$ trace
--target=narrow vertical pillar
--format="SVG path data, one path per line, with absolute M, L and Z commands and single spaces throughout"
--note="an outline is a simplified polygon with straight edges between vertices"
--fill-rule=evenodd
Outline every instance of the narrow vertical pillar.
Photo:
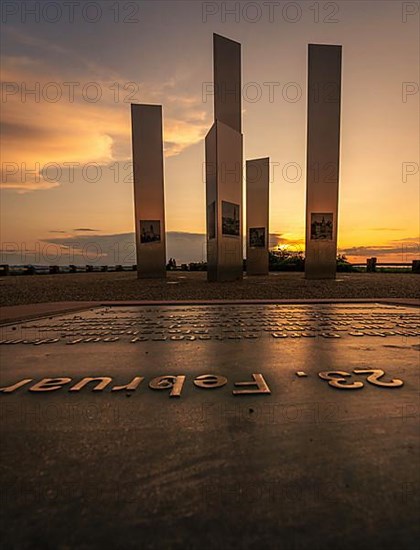
M 242 184 L 243 140 L 241 130 L 241 47 L 239 43 L 218 35 L 213 34 L 214 76 L 214 123 L 205 139 L 206 171 L 207 249 L 207 277 L 209 281 L 229 281 L 243 278 L 242 197 Z
M 246 269 L 248 275 L 268 275 L 269 267 L 268 247 L 269 241 L 269 158 L 263 158 L 246 161 L 246 234 L 247 244 Z
M 165 212 L 164 203 L 164 178 L 162 128 L 162 107 L 158 105 L 131 104 L 133 165 L 136 241 L 137 259 L 137 273 L 139 278 L 166 278 Z
M 308 49 L 307 161 L 306 245 L 305 250 L 305 277 L 309 279 L 334 279 L 336 272 L 338 199 L 339 181 L 340 133 L 341 91 L 341 69 L 342 47 L 337 45 L 321 45 L 309 44 Z

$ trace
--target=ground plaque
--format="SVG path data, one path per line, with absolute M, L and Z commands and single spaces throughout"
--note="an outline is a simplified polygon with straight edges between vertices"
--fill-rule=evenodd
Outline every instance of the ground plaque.
M 0 382 L 2 502 L 2 538 L 6 546 L 25 546 L 40 537 L 55 547 L 87 540 L 141 540 L 145 547 L 178 547 L 188 539 L 191 547 L 247 547 L 256 536 L 263 547 L 275 539 L 287 541 L 286 548 L 356 548 L 368 540 L 374 548 L 407 548 L 419 531 L 415 517 L 419 502 L 417 460 L 420 314 L 419 309 L 379 304 L 243 305 L 104 307 L 1 327 L 2 368 Z M 348 541 L 343 529 L 356 522 L 359 528 Z M 334 516 L 341 529 L 331 529 L 330 523 L 318 519 Z M 92 525 L 100 515 L 102 530 L 92 535 Z M 244 513 L 244 498 L 252 513 Z M 308 529 L 299 529 L 303 520 Z

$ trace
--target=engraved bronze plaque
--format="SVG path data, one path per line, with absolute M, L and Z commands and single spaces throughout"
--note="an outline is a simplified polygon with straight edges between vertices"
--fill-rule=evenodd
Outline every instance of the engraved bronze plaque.
M 126 547 L 129 534 L 137 546 L 171 548 L 255 547 L 326 548 L 411 548 L 417 528 L 417 465 L 420 309 L 380 303 L 264 304 L 219 303 L 204 305 L 163 305 L 99 307 L 0 327 L 0 481 L 2 489 L 2 540 L 4 548 L 49 547 L 53 548 Z M 360 528 L 348 539 L 321 518 L 333 518 L 337 509 L 341 519 L 350 520 Z M 283 544 L 289 533 L 306 537 Z M 220 539 L 220 516 L 225 527 Z M 236 534 L 227 542 L 229 528 Z

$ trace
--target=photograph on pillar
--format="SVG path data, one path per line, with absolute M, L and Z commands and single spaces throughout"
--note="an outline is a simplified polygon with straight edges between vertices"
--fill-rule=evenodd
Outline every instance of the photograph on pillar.
M 333 240 L 333 213 L 311 213 L 311 240 Z
M 216 236 L 216 216 L 215 205 L 216 205 L 215 201 L 214 201 L 209 204 L 207 208 L 208 234 L 208 238 L 213 240 Z
M 239 213 L 240 205 L 224 201 L 222 201 L 222 234 L 225 235 L 236 236 L 240 236 L 240 218 Z
M 257 248 L 261 248 L 265 247 L 265 229 L 264 227 L 260 227 L 258 228 L 250 228 L 249 231 L 249 246 Z
M 155 242 L 161 242 L 160 229 L 160 221 L 156 220 L 152 220 L 144 221 L 140 220 L 140 240 L 141 244 Z
M 97 0 L 81 2 L 42 0 L 3 0 L 0 4 L 1 111 L 0 257 L 0 543 L 4 549 L 291 550 L 410 550 L 418 548 L 420 495 L 420 156 L 420 0 L 308 1 Z

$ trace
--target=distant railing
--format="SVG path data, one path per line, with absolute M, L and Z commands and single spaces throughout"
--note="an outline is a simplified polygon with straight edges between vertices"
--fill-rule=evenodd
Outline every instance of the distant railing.
M 374 264 L 378 267 L 386 267 L 384 266 L 391 267 L 410 267 L 412 266 L 412 262 L 381 262 Z M 355 267 L 366 267 L 367 263 L 368 262 L 355 262 L 357 263 L 353 263 L 349 264 Z
M 353 263 L 352 265 L 353 267 L 364 266 L 366 267 L 366 271 L 371 273 L 376 272 L 379 267 L 380 272 L 384 268 L 398 268 L 402 270 L 408 270 L 411 266 L 411 272 L 416 273 L 420 273 L 420 260 L 414 260 L 410 263 L 402 262 L 378 262 L 376 257 L 366 258 L 366 263 Z
M 116 265 L 110 266 L 106 265 L 102 266 L 88 265 L 83 266 L 79 265 L 75 265 L 59 266 L 55 265 L 51 266 L 35 265 L 16 265 L 0 264 L 0 276 L 15 275 L 34 275 L 53 274 L 76 273 L 99 272 L 111 272 L 136 271 L 137 267 L 136 265 L 123 266 L 124 265 Z
M 54 266 L 36 265 L 16 265 L 0 264 L 0 276 L 27 275 L 61 274 L 68 273 L 111 272 L 130 272 L 138 270 L 136 265 L 104 265 L 100 266 L 92 265 L 87 265 L 83 266 L 79 265 Z M 411 262 L 376 262 L 376 258 L 368 258 L 365 263 L 360 262 L 344 264 L 352 268 L 366 268 L 366 272 L 375 272 L 384 268 L 397 268 L 402 271 L 416 273 L 420 273 L 420 260 L 414 260 Z M 184 271 L 202 271 L 205 264 L 190 263 L 192 264 L 183 264 L 172 269 Z

